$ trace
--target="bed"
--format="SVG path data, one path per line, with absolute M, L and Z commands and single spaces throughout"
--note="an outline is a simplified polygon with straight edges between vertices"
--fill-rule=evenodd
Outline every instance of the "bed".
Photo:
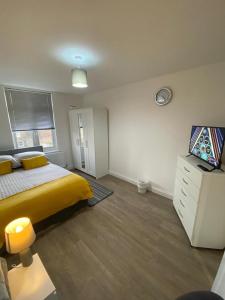
M 49 165 L 30 170 L 25 170 L 21 168 L 17 169 L 12 173 L 0 176 L 0 249 L 4 242 L 4 228 L 9 222 L 16 218 L 26 216 L 30 218 L 32 223 L 35 224 L 64 209 L 77 203 L 82 200 L 86 200 L 92 198 L 92 191 L 86 179 L 56 165 L 49 163 Z M 37 151 L 43 151 L 43 147 L 36 147 L 12 150 L 6 151 L 0 151 L 0 155 L 13 155 L 20 152 Z

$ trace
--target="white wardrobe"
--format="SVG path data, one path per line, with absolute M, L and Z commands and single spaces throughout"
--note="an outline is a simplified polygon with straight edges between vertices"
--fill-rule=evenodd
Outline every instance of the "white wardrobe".
M 101 177 L 108 174 L 108 129 L 107 110 L 104 108 L 84 108 L 80 109 L 74 109 L 69 112 L 70 125 L 72 145 L 73 157 L 75 168 L 80 170 L 97 178 Z

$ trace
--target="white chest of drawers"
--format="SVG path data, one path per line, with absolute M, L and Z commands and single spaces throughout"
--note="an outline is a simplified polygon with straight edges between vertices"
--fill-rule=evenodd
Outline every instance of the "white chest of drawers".
M 225 248 L 225 173 L 218 170 L 211 172 L 206 172 L 200 169 L 197 165 L 200 164 L 210 167 L 197 158 L 192 156 L 188 157 L 180 156 L 178 158 L 174 193 L 173 202 L 174 206 L 186 232 L 188 236 L 192 246 L 199 247 L 221 249 Z

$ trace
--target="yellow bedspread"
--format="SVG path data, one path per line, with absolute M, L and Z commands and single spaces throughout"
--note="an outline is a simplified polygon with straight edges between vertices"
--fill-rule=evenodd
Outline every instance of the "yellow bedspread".
M 29 217 L 32 223 L 34 224 L 56 213 L 65 208 L 75 204 L 81 200 L 85 200 L 91 198 L 93 195 L 88 182 L 82 177 L 76 174 L 72 174 L 62 178 L 46 183 L 28 190 L 9 197 L 0 201 L 0 248 L 4 242 L 4 228 L 9 222 L 19 217 Z

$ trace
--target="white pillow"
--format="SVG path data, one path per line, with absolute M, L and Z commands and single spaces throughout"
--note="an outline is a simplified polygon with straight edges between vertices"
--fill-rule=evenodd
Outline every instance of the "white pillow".
M 12 162 L 12 168 L 17 168 L 21 167 L 21 165 L 19 161 L 17 159 L 10 155 L 0 155 L 0 162 L 4 161 L 9 160 Z
M 38 156 L 45 156 L 44 152 L 34 151 L 30 151 L 28 152 L 24 152 L 18 153 L 13 156 L 16 160 L 21 161 L 23 159 L 30 158 Z

